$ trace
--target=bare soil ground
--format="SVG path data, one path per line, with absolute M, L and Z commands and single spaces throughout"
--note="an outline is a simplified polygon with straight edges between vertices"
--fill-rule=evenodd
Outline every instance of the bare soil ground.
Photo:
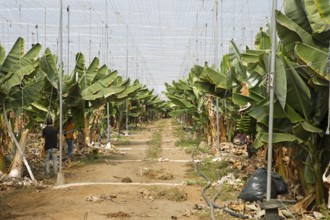
M 69 168 L 63 169 L 65 184 L 56 186 L 56 177 L 45 181 L 42 172 L 35 174 L 38 181 L 42 181 L 49 187 L 39 189 L 32 187 L 8 190 L 0 193 L 0 219 L 38 219 L 42 220 L 53 219 L 65 220 L 124 219 L 203 219 L 203 215 L 191 212 L 197 205 L 206 205 L 201 195 L 200 186 L 183 184 L 188 178 L 187 171 L 190 167 L 186 163 L 192 157 L 175 146 L 176 138 L 171 120 L 164 118 L 162 131 L 161 156 L 153 160 L 147 158 L 146 153 L 152 133 L 160 129 L 160 121 L 151 123 L 144 129 L 135 131 L 128 136 L 128 142 L 124 145 L 115 145 L 119 153 L 111 154 L 106 158 L 102 157 L 86 164 L 76 162 Z M 204 219 L 210 219 L 206 213 Z

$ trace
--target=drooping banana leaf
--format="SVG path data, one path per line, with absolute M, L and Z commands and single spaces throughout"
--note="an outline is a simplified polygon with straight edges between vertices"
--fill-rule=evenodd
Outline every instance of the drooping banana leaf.
M 237 105 L 242 106 L 246 105 L 249 101 L 250 103 L 255 101 L 255 100 L 248 96 L 243 95 L 239 93 L 234 92 L 233 94 L 232 92 L 232 99 L 233 103 Z
M 107 98 L 111 96 L 119 94 L 125 92 L 125 89 L 127 89 L 123 86 L 112 86 L 103 89 L 98 92 L 99 93 L 87 95 L 87 96 L 83 98 L 86 100 L 95 100 L 101 98 Z
M 330 24 L 330 5 L 328 0 L 315 0 L 315 2 L 321 17 L 323 19 L 329 24 Z
M 313 99 L 314 113 L 312 117 L 313 117 L 313 125 L 317 125 L 321 127 L 322 122 L 325 118 L 328 113 L 329 99 L 329 95 L 328 88 L 324 89 L 320 89 L 320 90 L 316 96 L 314 95 Z
M 183 115 L 183 114 L 188 112 L 187 111 L 186 109 L 175 109 L 173 110 L 168 114 L 172 117 L 177 117 Z
M 126 86 L 126 89 L 120 93 L 118 93 L 117 98 L 120 99 L 126 98 L 126 97 L 131 95 L 137 91 L 141 88 L 141 85 L 138 83 L 136 82 L 131 85 L 129 86 Z
M 173 82 L 173 86 L 177 89 L 182 90 L 191 90 L 191 88 L 189 87 L 187 83 L 181 80 L 177 81 L 179 82 Z
M 203 73 L 204 67 L 197 65 L 193 65 L 195 66 L 191 69 L 191 73 L 196 76 L 198 77 Z
M 208 82 L 203 80 L 198 80 L 194 82 L 194 87 L 195 87 L 202 92 L 210 94 L 216 96 L 218 96 L 216 92 L 215 91 L 215 86 Z
M 194 106 L 189 102 L 188 101 L 177 97 L 169 94 L 166 96 L 176 105 L 180 108 L 183 109 L 193 109 Z
M 273 133 L 272 136 L 272 142 L 273 144 L 282 143 L 288 143 L 295 142 L 299 144 L 303 143 L 303 140 L 299 138 L 294 135 L 290 134 L 278 133 Z M 268 133 L 260 133 L 257 137 L 254 143 L 254 147 L 258 148 L 262 146 L 264 144 L 268 143 Z
M 320 47 L 315 44 L 311 35 L 301 27 L 279 11 L 276 12 L 277 28 L 278 35 L 286 48 L 286 49 L 291 56 L 294 56 L 294 49 L 297 42 L 302 42 L 309 45 L 320 49 Z
M 2 66 L 6 56 L 5 48 L 1 45 L 0 46 L 0 69 L 2 69 Z M 3 74 L 1 71 L 0 74 L 1 78 L 3 75 Z
M 310 90 L 308 86 L 302 78 L 301 78 L 296 69 L 294 69 L 289 60 L 285 59 L 285 61 L 287 69 L 287 83 L 288 81 L 287 91 L 288 95 L 287 96 L 287 103 L 292 107 L 300 114 L 304 116 L 305 119 L 309 119 L 311 117 L 312 107 L 311 95 Z
M 301 121 L 301 122 L 296 124 L 292 129 L 294 135 L 295 135 L 301 139 L 305 141 L 307 141 L 312 133 L 322 134 L 323 132 L 323 130 L 319 128 L 312 125 L 306 121 Z
M 284 11 L 286 16 L 296 23 L 306 31 L 309 33 L 312 33 L 312 29 L 309 23 L 306 13 L 304 0 L 297 0 L 293 1 L 284 1 Z
M 300 61 L 309 66 L 313 71 L 313 73 L 325 80 L 330 81 L 330 73 L 327 72 L 327 68 L 328 62 L 327 64 L 328 54 L 322 50 L 320 50 L 309 45 L 301 43 L 298 43 L 295 49 L 295 50 Z
M 137 95 L 134 97 L 138 100 L 149 99 L 152 95 L 152 93 L 148 90 L 141 90 L 143 91 L 139 91 Z
M 39 104 L 39 100 L 38 102 L 35 102 L 28 106 L 24 108 L 24 110 L 30 118 L 33 118 L 33 121 L 40 123 L 44 123 L 45 121 L 45 115 L 47 114 L 48 110 L 47 106 L 41 105 Z
M 84 89 L 82 92 L 83 99 L 89 97 L 89 98 L 85 100 L 91 100 L 90 98 L 95 94 L 101 90 L 102 90 L 110 86 L 115 80 L 118 76 L 116 71 L 115 71 L 110 74 L 98 80 L 91 85 Z
M 203 73 L 204 79 L 210 82 L 211 84 L 215 85 L 216 88 L 228 89 L 232 86 L 228 83 L 230 83 L 230 81 L 226 75 L 223 75 L 223 74 L 208 67 L 205 67 Z M 203 79 L 203 77 L 200 78 Z
M 6 107 L 9 109 L 22 107 L 22 105 L 27 106 L 37 101 L 41 98 L 41 91 L 44 85 L 44 80 L 40 79 L 41 80 L 36 81 L 24 86 L 23 90 L 18 90 L 18 89 L 8 95 L 6 102 Z
M 305 0 L 305 6 L 309 22 L 313 31 L 313 37 L 317 39 L 322 43 L 327 46 L 330 38 L 330 25 L 325 20 L 321 18 L 319 11 L 315 3 L 315 0 Z
M 288 85 L 285 67 L 282 58 L 282 56 L 278 55 L 276 55 L 276 64 L 274 76 L 275 77 L 274 88 L 274 94 L 275 92 L 277 98 L 283 109 L 285 108 L 287 97 L 287 89 Z M 270 63 L 270 55 L 267 53 L 265 53 L 263 58 L 266 68 L 267 72 L 270 72 L 270 66 L 269 61 Z

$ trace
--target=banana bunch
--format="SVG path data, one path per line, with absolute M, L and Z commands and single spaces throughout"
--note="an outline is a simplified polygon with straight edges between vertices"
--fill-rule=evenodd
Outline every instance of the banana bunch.
M 241 132 L 247 134 L 251 133 L 252 130 L 251 125 L 253 124 L 252 121 L 252 117 L 248 115 L 241 115 L 241 118 L 236 121 L 236 130 Z

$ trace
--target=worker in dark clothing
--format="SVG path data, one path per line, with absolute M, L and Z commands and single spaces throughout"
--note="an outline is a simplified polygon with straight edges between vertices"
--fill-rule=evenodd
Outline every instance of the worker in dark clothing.
M 50 175 L 50 167 L 49 163 L 50 161 L 50 157 L 52 158 L 53 162 L 54 175 L 56 176 L 57 174 L 57 159 L 58 143 L 57 139 L 58 129 L 54 126 L 52 124 L 52 120 L 51 118 L 47 118 L 46 122 L 47 126 L 43 129 L 42 134 L 42 135 L 45 139 L 45 143 L 44 148 L 45 156 L 46 174 L 49 179 Z

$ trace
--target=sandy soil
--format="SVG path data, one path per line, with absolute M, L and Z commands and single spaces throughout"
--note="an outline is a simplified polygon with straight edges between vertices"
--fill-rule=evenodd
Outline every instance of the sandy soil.
M 130 144 L 114 146 L 123 154 L 113 154 L 107 159 L 99 159 L 90 164 L 73 166 L 63 170 L 65 184 L 56 186 L 56 179 L 44 180 L 44 184 L 50 185 L 45 189 L 36 189 L 14 190 L 0 194 L 0 219 L 49 219 L 70 220 L 117 219 L 203 219 L 199 214 L 189 214 L 196 204 L 206 204 L 202 198 L 199 186 L 190 186 L 182 184 L 189 178 L 186 174 L 188 167 L 186 162 L 192 158 L 175 146 L 176 138 L 173 134 L 174 130 L 170 119 L 164 119 L 162 150 L 161 156 L 162 160 L 156 159 L 152 161 L 146 159 L 147 141 L 149 141 L 153 132 L 159 128 L 160 121 L 149 124 L 146 129 L 134 131 L 128 138 Z M 147 171 L 156 171 L 157 175 L 152 177 L 144 175 Z M 178 201 L 171 201 L 167 197 L 170 193 L 174 193 L 171 198 L 176 197 Z M 131 183 L 121 182 L 125 177 L 129 177 L 132 181 Z

